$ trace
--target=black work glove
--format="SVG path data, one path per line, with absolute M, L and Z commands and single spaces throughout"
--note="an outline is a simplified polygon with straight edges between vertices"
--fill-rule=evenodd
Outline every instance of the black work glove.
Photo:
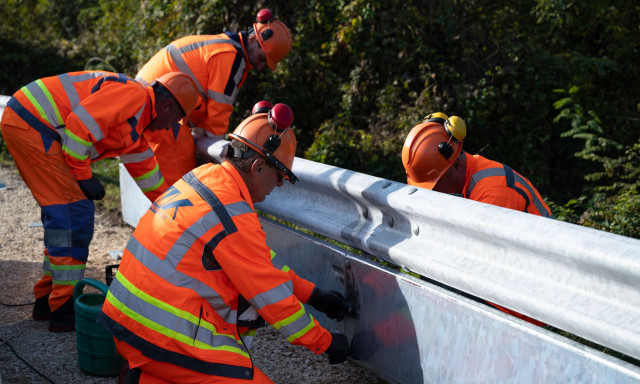
M 90 178 L 85 180 L 78 180 L 78 183 L 82 191 L 88 199 L 93 200 L 101 200 L 105 195 L 105 190 L 101 182 L 94 176 Z
M 332 337 L 331 343 L 329 347 L 325 352 L 329 357 L 329 364 L 338 364 L 342 363 L 347 359 L 349 351 L 349 347 L 347 338 L 344 334 L 336 333 L 331 333 Z
M 345 316 L 348 312 L 348 305 L 346 300 L 342 294 L 334 290 L 322 290 L 316 287 L 315 287 L 307 302 L 310 305 L 319 311 L 324 312 L 330 319 L 337 319 L 337 321 L 342 321 Z

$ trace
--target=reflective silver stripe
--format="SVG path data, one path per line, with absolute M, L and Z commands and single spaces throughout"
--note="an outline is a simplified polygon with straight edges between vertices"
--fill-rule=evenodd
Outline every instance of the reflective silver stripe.
M 233 91 L 231 95 L 227 95 L 223 93 L 215 92 L 211 90 L 207 90 L 207 94 L 208 98 L 212 99 L 216 102 L 224 104 L 232 105 L 234 103 L 238 93 L 238 87 L 234 87 Z M 242 69 L 244 69 L 244 65 L 241 65 Z M 239 80 L 234 83 L 238 84 Z M 243 72 L 237 72 L 241 74 Z
M 35 81 L 25 86 L 26 88 L 31 94 L 42 109 L 45 114 L 46 118 L 51 126 L 55 128 L 62 126 L 64 126 L 64 122 L 60 123 L 57 116 L 56 111 L 59 111 L 57 105 L 52 105 L 49 99 L 44 93 L 44 92 L 37 83 L 36 81 Z M 55 99 L 53 102 L 55 103 Z
M 481 180 L 487 177 L 496 176 L 506 176 L 503 168 L 488 168 L 490 169 L 485 169 L 475 173 L 471 177 L 467 192 L 467 196 L 470 196 L 476 184 Z
M 146 101 L 141 107 L 137 113 L 136 113 L 134 117 L 135 117 L 136 125 L 136 127 L 144 110 L 146 106 Z M 135 129 L 135 127 L 131 128 L 134 129 Z
M 136 77 L 135 80 L 140 83 L 143 87 L 148 87 L 150 84 L 140 77 Z
M 132 236 L 126 248 L 131 252 L 138 261 L 142 263 L 149 269 L 172 285 L 187 288 L 194 291 L 209 303 L 223 320 L 230 323 L 235 323 L 237 312 L 226 305 L 223 300 L 217 292 L 202 282 L 189 276 L 184 274 L 159 258 L 154 254 L 148 250 Z
M 61 137 L 65 152 L 69 153 L 70 152 L 78 155 L 82 157 L 88 157 L 93 146 L 89 141 L 89 145 L 86 145 L 83 143 L 78 142 L 68 135 L 66 133 L 67 131 L 65 130 L 65 134 Z
M 143 192 L 148 191 L 157 184 L 163 179 L 163 176 L 158 167 L 155 172 L 148 177 L 139 180 L 135 179 L 136 184 L 138 185 Z
M 164 48 L 169 52 L 172 59 L 179 70 L 180 71 L 186 74 L 193 80 L 197 87 L 200 94 L 204 100 L 207 100 L 207 95 L 204 90 L 202 86 L 193 73 L 182 57 L 181 50 L 171 44 L 170 44 Z
M 249 213 L 255 213 L 255 212 L 246 201 L 237 201 L 239 202 L 232 203 L 224 206 L 227 211 L 231 217 L 234 217 L 242 214 Z
M 497 176 L 501 176 L 506 177 L 505 169 L 501 167 L 499 168 L 490 168 L 482 170 L 476 173 L 471 177 L 467 192 L 467 196 L 470 196 L 476 184 L 483 179 L 487 177 Z M 525 179 L 515 172 L 514 173 L 514 177 L 515 181 L 519 183 L 525 187 L 529 192 L 531 196 L 533 204 L 538 210 L 542 216 L 546 217 L 550 217 L 548 212 L 542 203 L 538 198 L 531 186 Z
M 222 93 L 215 92 L 211 90 L 207 90 L 208 97 L 219 103 L 222 103 L 232 105 L 235 101 L 239 90 L 236 84 L 240 84 L 245 68 L 246 64 L 244 60 L 242 60 L 236 72 L 232 74 L 234 81 L 236 85 L 233 89 L 233 92 L 229 95 Z
M 94 148 L 96 147 L 92 145 L 89 150 L 89 158 L 91 159 L 95 159 L 99 157 L 100 155 L 100 153 Z
M 288 338 L 294 335 L 308 327 L 313 321 L 308 314 L 304 313 L 299 318 L 288 324 L 278 328 L 278 331 L 282 333 L 286 338 Z
M 178 48 L 172 44 L 165 47 L 169 53 L 178 69 L 182 72 L 190 76 L 194 80 L 203 99 L 207 100 L 208 97 L 212 97 L 217 102 L 232 104 L 236 97 L 237 93 L 237 86 L 232 95 L 228 97 L 221 98 L 221 100 L 215 99 L 221 95 L 210 91 L 205 92 L 201 84 L 197 81 L 195 76 L 184 60 L 181 54 L 194 50 L 199 49 L 208 45 L 217 44 L 231 44 L 237 49 L 243 51 L 242 44 L 231 39 L 216 39 L 200 41 Z M 238 85 L 244 71 L 245 65 L 243 60 L 243 62 L 239 69 L 239 72 L 233 75 Z M 227 99 L 231 99 L 230 102 L 223 101 Z
M 70 105 L 73 107 L 80 103 L 81 101 L 75 88 L 74 83 L 86 81 L 86 80 L 98 78 L 107 75 L 113 75 L 112 73 L 100 72 L 92 72 L 88 73 L 82 73 L 72 76 L 68 74 L 63 74 L 58 76 L 67 95 Z
M 253 336 L 245 335 L 243 335 L 242 338 L 244 344 L 248 351 L 249 350 L 250 350 L 252 346 L 254 338 Z
M 95 139 L 95 141 L 99 141 L 105 138 L 104 137 L 102 130 L 93 117 L 82 105 L 78 104 L 73 108 L 73 112 L 77 115 L 80 120 L 88 129 Z
M 63 267 L 70 267 L 68 266 L 57 266 L 51 265 L 51 272 L 52 280 L 56 283 L 60 284 L 62 282 L 72 282 L 80 280 L 84 277 L 85 269 L 84 264 L 82 269 L 57 269 Z
M 293 295 L 293 285 L 292 281 L 286 281 L 286 282 L 267 291 L 263 292 L 251 299 L 247 300 L 251 305 L 253 307 L 258 310 L 262 309 L 264 306 L 276 303 L 281 301 Z
M 141 162 L 145 160 L 154 156 L 154 155 L 153 151 L 149 148 L 145 151 L 140 153 L 128 153 L 120 155 L 121 162 L 124 164 L 135 163 Z
M 238 42 L 232 39 L 224 38 L 213 38 L 215 39 L 204 40 L 195 42 L 184 46 L 179 49 L 180 53 L 186 53 L 209 45 L 216 44 L 228 44 L 233 45 L 236 49 L 243 50 L 242 45 Z
M 165 259 L 165 263 L 174 268 L 179 264 L 182 259 L 197 240 L 205 234 L 210 229 L 220 224 L 220 221 L 218 217 L 213 211 L 210 211 L 201 217 L 181 234 L 178 240 L 174 244 L 168 253 Z
M 43 263 L 43 270 L 44 274 L 49 275 L 51 274 L 50 260 L 48 256 L 44 258 Z
M 109 291 L 115 298 L 128 308 L 137 314 L 165 328 L 170 329 L 173 333 L 177 333 L 183 335 L 188 339 L 194 339 L 206 345 L 214 348 L 223 347 L 229 347 L 242 350 L 246 352 L 245 346 L 238 342 L 233 335 L 219 334 L 215 334 L 210 330 L 180 316 L 180 309 L 173 307 L 167 305 L 165 309 L 145 301 L 131 292 L 116 278 L 110 286 Z M 170 335 L 166 335 L 174 339 L 183 340 Z M 139 319 L 133 318 L 142 324 Z M 174 313 L 169 311 L 174 308 Z
M 165 261 L 175 268 L 198 238 L 202 237 L 207 231 L 221 223 L 219 218 L 214 211 L 209 211 L 182 233 L 180 237 L 173 246 L 166 257 Z M 224 206 L 230 217 L 248 213 L 255 213 L 246 201 L 238 201 Z
M 514 172 L 515 181 L 523 185 L 529 192 L 532 198 L 532 202 L 542 216 L 546 217 L 550 217 L 549 213 L 540 200 L 538 199 L 536 194 L 531 185 L 522 177 L 518 174 Z
M 177 271 L 176 267 L 198 239 L 202 237 L 206 232 L 220 223 L 220 219 L 213 211 L 209 211 L 183 232 L 167 254 L 164 260 L 160 260 L 157 256 L 144 247 L 135 237 L 131 237 L 127 249 L 144 265 L 172 285 L 191 289 L 208 302 L 220 316 L 224 320 L 229 323 L 235 323 L 237 318 L 237 311 L 230 308 L 215 290 L 196 279 Z M 246 201 L 241 201 L 225 206 L 231 217 L 247 213 L 255 213 Z
M 44 234 L 45 241 L 49 247 L 72 247 L 72 231 L 67 229 L 45 229 Z

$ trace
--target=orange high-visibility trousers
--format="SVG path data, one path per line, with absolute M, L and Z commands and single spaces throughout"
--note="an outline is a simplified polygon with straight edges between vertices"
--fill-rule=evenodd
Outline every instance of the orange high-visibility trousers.
M 41 133 L 20 119 L 11 108 L 5 107 L 0 128 L 8 149 L 23 179 L 41 208 L 45 246 L 42 278 L 34 285 L 35 298 L 39 298 L 49 294 L 49 306 L 53 312 L 72 297 L 75 282 L 83 277 L 88 253 L 88 247 L 93 234 L 95 204 L 84 195 L 70 169 L 65 162 L 60 142 L 54 140 L 46 150 Z
M 273 381 L 266 376 L 258 367 L 253 367 L 253 380 L 239 379 L 210 375 L 191 370 L 169 363 L 157 361 L 151 359 L 145 356 L 137 349 L 124 342 L 115 338 L 114 339 L 118 353 L 126 359 L 130 368 L 139 368 L 141 372 L 139 384 L 158 384 L 181 383 L 188 384 L 211 383 L 240 384 L 244 383 L 273 384 Z

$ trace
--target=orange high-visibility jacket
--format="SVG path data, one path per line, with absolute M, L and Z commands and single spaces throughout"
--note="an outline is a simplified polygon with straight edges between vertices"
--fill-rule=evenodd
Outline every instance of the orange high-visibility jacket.
M 216 135 L 223 135 L 227 133 L 229 120 L 237 94 L 252 67 L 246 53 L 245 44 L 247 40 L 246 33 L 226 33 L 215 35 L 201 35 L 187 36 L 174 41 L 155 54 L 143 67 L 135 78 L 150 83 L 162 75 L 174 71 L 180 71 L 190 76 L 198 87 L 201 97 L 197 108 L 188 116 L 191 124 L 202 128 Z
M 290 343 L 305 346 L 318 355 L 330 346 L 332 336 L 305 309 L 301 301 L 306 301 L 315 285 L 298 277 L 294 273 L 273 267 L 272 256 L 245 183 L 233 166 L 226 162 L 221 165 L 205 164 L 188 173 L 165 192 L 141 219 L 126 248 L 117 274 L 111 285 L 98 320 L 118 339 L 137 349 L 148 359 L 174 364 L 187 369 L 211 375 L 247 379 L 253 376 L 252 362 L 249 354 L 251 330 L 255 329 L 257 314 L 282 333 Z
M 142 135 L 143 131 L 155 116 L 155 96 L 153 90 L 121 74 L 95 71 L 80 71 L 39 79 L 23 87 L 14 94 L 8 105 L 17 115 L 40 133 L 46 151 L 54 139 L 60 141 L 66 161 L 77 180 L 89 179 L 92 175 L 90 164 L 101 159 L 119 156 L 127 169 L 142 190 L 152 201 L 168 188 L 160 171 L 153 153 Z
M 465 185 L 463 191 L 463 197 L 477 201 L 546 217 L 552 217 L 552 213 L 538 192 L 529 181 L 506 165 L 490 160 L 479 155 L 464 154 L 466 158 Z

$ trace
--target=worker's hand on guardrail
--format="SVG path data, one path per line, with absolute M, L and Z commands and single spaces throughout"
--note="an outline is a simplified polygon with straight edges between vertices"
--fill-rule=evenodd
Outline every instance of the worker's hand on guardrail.
M 88 199 L 93 200 L 101 200 L 105 195 L 105 191 L 104 187 L 100 181 L 94 176 L 90 178 L 85 180 L 78 180 L 78 183 L 82 191 Z
M 323 290 L 316 287 L 313 291 L 308 300 L 307 303 L 319 311 L 323 312 L 330 318 L 341 322 L 348 312 L 349 308 L 348 304 L 344 296 L 340 293 L 334 290 Z
M 336 333 L 332 333 L 332 339 L 331 343 L 329 347 L 325 352 L 329 357 L 329 364 L 339 364 L 343 362 L 347 359 L 349 351 L 348 339 L 344 334 Z

